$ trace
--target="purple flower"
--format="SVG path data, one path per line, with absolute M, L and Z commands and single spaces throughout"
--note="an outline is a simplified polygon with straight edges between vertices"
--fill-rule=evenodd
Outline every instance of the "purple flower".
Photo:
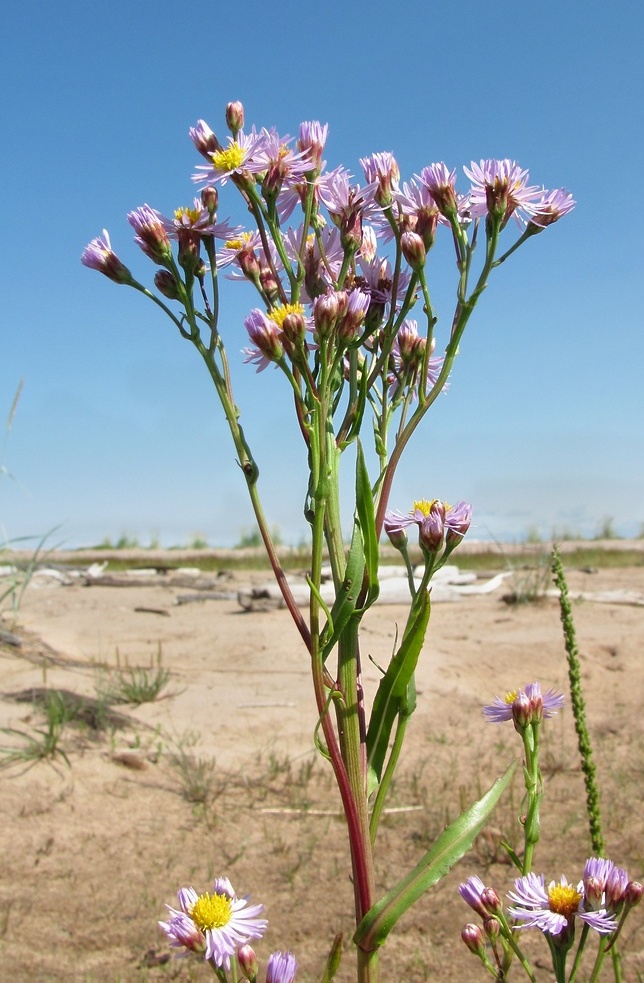
M 157 212 L 158 218 L 170 239 L 177 239 L 183 231 L 195 231 L 202 235 L 207 235 L 224 240 L 229 240 L 242 234 L 242 228 L 238 226 L 231 226 L 227 220 L 218 223 L 213 221 L 209 210 L 205 207 L 201 198 L 197 197 L 193 199 L 193 207 L 181 207 L 175 210 L 172 218 L 168 218 Z
M 420 372 L 423 364 L 426 345 L 426 339 L 418 334 L 417 320 L 412 319 L 405 319 L 398 331 L 391 351 L 391 373 L 388 378 L 389 384 L 389 398 L 393 399 L 406 387 L 410 388 L 412 397 L 416 397 Z M 445 360 L 441 357 L 430 356 L 427 365 L 427 387 L 431 390 L 438 380 Z M 436 341 L 432 340 L 432 351 Z M 444 385 L 443 392 L 448 388 Z
M 270 955 L 267 966 L 266 977 L 266 983 L 294 983 L 297 967 L 297 961 L 291 952 L 276 952 Z
M 425 167 L 421 172 L 419 179 L 428 190 L 437 208 L 444 217 L 448 218 L 457 214 L 458 208 L 457 194 L 455 189 L 456 175 L 456 169 L 450 171 L 444 162 L 437 162 Z
M 398 186 L 400 175 L 398 164 L 391 152 L 379 152 L 365 158 L 360 159 L 368 186 L 373 187 L 373 196 L 376 203 L 382 207 L 390 206 L 394 194 L 398 191 Z
M 146 255 L 159 265 L 166 265 L 171 261 L 172 253 L 169 239 L 161 214 L 146 203 L 127 214 L 128 221 L 135 232 L 135 241 Z
M 525 690 L 510 691 L 502 698 L 497 696 L 492 704 L 483 707 L 483 713 L 490 722 L 499 723 L 514 719 L 521 727 L 525 727 L 529 722 L 536 723 L 543 718 L 548 718 L 554 715 L 564 704 L 565 700 L 564 696 L 551 689 L 542 695 L 539 682 L 526 685 Z
M 328 133 L 328 124 L 323 125 L 318 121 L 305 121 L 300 124 L 298 140 L 298 146 L 300 150 L 307 153 L 310 163 L 310 168 L 317 173 L 321 172 L 325 165 L 321 159 Z
M 574 919 L 578 918 L 601 934 L 610 934 L 616 930 L 617 922 L 604 908 L 597 910 L 586 910 L 584 903 L 584 884 L 581 880 L 575 889 L 563 876 L 559 882 L 552 881 L 546 889 L 544 876 L 530 873 L 515 881 L 515 890 L 509 893 L 509 897 L 515 906 L 508 911 L 514 918 L 523 923 L 519 928 L 536 928 L 555 937 L 567 930 L 574 931 Z
M 207 184 L 220 182 L 224 184 L 233 175 L 240 175 L 245 171 L 259 170 L 266 166 L 264 158 L 260 157 L 266 142 L 267 130 L 257 134 L 254 127 L 248 135 L 241 129 L 235 138 L 228 136 L 228 146 L 209 153 L 211 165 L 197 165 L 196 172 L 192 178 L 194 182 Z M 196 144 L 195 136 L 191 133 Z
M 482 880 L 477 876 L 472 876 L 465 882 L 460 884 L 459 889 L 461 896 L 471 908 L 484 918 L 489 917 L 489 912 L 482 903 L 481 897 L 486 888 Z
M 250 340 L 255 344 L 256 348 L 242 350 L 246 357 L 245 362 L 250 362 L 257 365 L 257 372 L 263 371 L 270 363 L 279 361 L 283 356 L 283 349 L 280 338 L 280 330 L 275 321 L 258 309 L 253 309 L 244 320 L 244 324 L 248 332 Z
M 263 913 L 263 905 L 247 905 L 247 899 L 237 897 L 228 878 L 219 878 L 214 883 L 213 892 L 199 895 L 192 887 L 180 889 L 178 893 L 179 909 L 167 906 L 171 916 L 167 922 L 158 922 L 173 946 L 204 953 L 205 960 L 212 960 L 217 967 L 229 970 L 231 958 L 241 946 L 250 940 L 263 937 L 267 922 L 259 916 Z
M 544 228 L 552 224 L 571 211 L 575 207 L 576 202 L 565 188 L 563 188 L 543 193 L 541 199 L 536 202 L 530 220 L 533 225 Z
M 103 236 L 94 238 L 85 248 L 81 257 L 82 264 L 103 274 L 116 283 L 127 284 L 131 283 L 133 278 L 130 272 L 118 258 L 112 249 L 108 231 L 103 229 Z
M 531 219 L 537 210 L 535 202 L 542 194 L 541 188 L 527 185 L 529 172 L 520 168 L 516 161 L 489 159 L 471 163 L 471 169 L 464 167 L 465 172 L 472 182 L 470 194 L 470 214 L 475 218 L 489 214 L 501 219 L 502 228 L 512 214 L 520 227 L 524 224 L 527 217 Z

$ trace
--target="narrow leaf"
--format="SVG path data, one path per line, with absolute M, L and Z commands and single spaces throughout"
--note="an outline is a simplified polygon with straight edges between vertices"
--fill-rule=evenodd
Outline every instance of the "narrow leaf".
M 357 441 L 356 494 L 357 513 L 362 535 L 367 577 L 368 594 L 365 607 L 370 606 L 376 599 L 379 593 L 378 572 L 378 540 L 376 534 L 376 529 L 373 497 L 370 480 L 365 461 L 361 441 Z
M 401 702 L 406 698 L 408 685 L 415 670 L 424 640 L 430 612 L 429 592 L 425 591 L 416 597 L 416 612 L 399 648 L 381 680 L 375 697 L 366 740 L 369 766 L 378 782 L 380 779 L 392 729 L 401 706 Z
M 326 967 L 320 983 L 333 983 L 340 964 L 342 953 L 342 933 L 338 933 L 335 938 L 328 956 Z
M 402 914 L 412 906 L 419 897 L 445 875 L 458 860 L 468 851 L 512 779 L 517 763 L 513 762 L 502 777 L 498 779 L 483 797 L 475 803 L 444 831 L 414 869 L 366 913 L 354 936 L 354 942 L 366 951 L 371 951 L 381 946 Z
M 356 608 L 356 604 L 362 585 L 364 575 L 365 563 L 362 536 L 358 521 L 356 519 L 354 526 L 345 575 L 332 609 L 328 624 L 324 630 L 321 645 L 322 656 L 325 661 Z

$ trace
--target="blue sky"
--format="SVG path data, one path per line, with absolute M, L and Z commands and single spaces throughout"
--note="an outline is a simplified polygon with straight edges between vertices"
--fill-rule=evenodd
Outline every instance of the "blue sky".
M 191 172 L 198 161 L 187 128 L 202 117 L 223 136 L 223 107 L 232 98 L 244 101 L 248 122 L 296 134 L 301 119 L 318 119 L 331 125 L 325 158 L 360 175 L 358 157 L 393 149 L 405 179 L 435 160 L 459 167 L 484 157 L 511 157 L 529 169 L 533 183 L 570 189 L 579 203 L 572 214 L 522 249 L 493 276 L 464 340 L 450 388 L 413 442 L 394 488 L 392 506 L 406 510 L 415 497 L 467 498 L 475 505 L 475 536 L 524 536 L 530 527 L 594 533 L 607 516 L 622 534 L 638 534 L 644 520 L 644 335 L 641 310 L 642 258 L 639 224 L 633 212 L 643 157 L 642 7 L 640 3 L 535 2 L 357 2 L 189 5 L 177 2 L 24 2 L 5 10 L 0 44 L 3 222 L 1 262 L 0 420 L 5 421 L 20 378 L 25 386 L 0 461 L 16 480 L 0 479 L 0 524 L 8 538 L 54 532 L 55 541 L 76 547 L 123 534 L 181 544 L 199 532 L 213 544 L 234 544 L 253 521 L 230 441 L 203 367 L 160 312 L 138 295 L 80 266 L 82 247 L 106 227 L 118 254 L 147 283 L 154 269 L 133 244 L 125 213 L 146 201 L 166 213 L 192 198 Z M 242 318 L 256 300 L 246 287 L 229 284 L 223 295 L 223 315 L 234 363 L 236 396 L 260 466 L 267 513 L 287 541 L 303 538 L 304 461 L 281 376 L 271 370 L 258 376 L 235 353 L 244 344 Z M 452 316 L 453 265 L 447 250 L 431 287 L 444 323 Z M 219 214 L 231 214 L 224 195 Z

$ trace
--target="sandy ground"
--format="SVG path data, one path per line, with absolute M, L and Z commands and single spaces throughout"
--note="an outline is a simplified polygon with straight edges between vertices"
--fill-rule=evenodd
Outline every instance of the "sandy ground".
M 319 980 L 324 956 L 336 932 L 351 933 L 352 892 L 348 877 L 345 832 L 327 765 L 311 750 L 316 716 L 305 651 L 286 610 L 244 613 L 234 599 L 177 604 L 186 589 L 163 586 L 108 587 L 72 585 L 27 590 L 18 621 L 23 646 L 0 645 L 0 726 L 33 733 L 45 719 L 36 704 L 45 690 L 63 691 L 87 698 L 75 721 L 67 725 L 60 744 L 70 760 L 14 764 L 1 771 L 0 824 L 0 981 L 139 981 L 207 979 L 205 966 L 171 957 L 156 922 L 181 885 L 207 890 L 213 876 L 228 875 L 238 892 L 265 903 L 270 924 L 260 957 L 277 948 L 291 948 L 300 960 L 298 983 Z M 498 592 L 435 605 L 417 677 L 419 700 L 390 804 L 401 810 L 386 816 L 378 842 L 378 887 L 384 891 L 417 862 L 442 827 L 488 787 L 521 748 L 511 724 L 491 725 L 482 720 L 482 703 L 533 680 L 566 692 L 567 673 L 556 599 L 509 607 Z M 644 741 L 642 667 L 644 606 L 586 601 L 574 605 L 588 710 L 600 782 L 608 853 L 635 877 L 644 875 L 642 793 Z M 460 929 L 472 914 L 458 897 L 455 887 L 473 873 L 502 893 L 511 885 L 511 871 L 498 845 L 502 836 L 519 847 L 520 775 L 475 849 L 405 917 L 383 953 L 382 982 L 482 979 L 477 963 L 459 940 Z M 545 818 L 535 866 L 549 878 L 578 878 L 590 849 L 572 717 L 567 710 L 544 727 Z M 406 611 L 395 605 L 375 605 L 366 618 L 362 641 L 367 696 L 373 695 L 379 674 L 373 663 L 387 662 Z M 101 695 L 118 678 L 117 667 L 156 667 L 159 655 L 171 678 L 155 702 L 107 707 Z M 644 567 L 569 574 L 570 589 L 594 592 L 622 588 L 644 593 Z M 644 914 L 635 911 L 624 935 L 624 981 L 639 981 L 644 973 Z M 525 943 L 547 981 L 547 947 L 539 933 L 530 933 Z M 347 952 L 337 983 L 354 979 L 353 957 Z M 247 575 L 238 572 L 228 584 L 233 591 L 246 585 Z M 4 734 L 3 744 L 21 743 Z

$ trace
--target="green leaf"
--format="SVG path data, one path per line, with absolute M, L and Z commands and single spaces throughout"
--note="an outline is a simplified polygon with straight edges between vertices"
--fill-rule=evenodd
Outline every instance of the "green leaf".
M 340 964 L 342 953 L 342 933 L 338 933 L 335 938 L 330 951 L 324 973 L 321 979 L 320 983 L 333 983 Z
M 392 659 L 380 683 L 374 701 L 366 739 L 370 776 L 369 785 L 375 787 L 380 780 L 392 729 L 403 702 L 406 704 L 408 686 L 415 670 L 424 640 L 430 613 L 430 599 L 427 590 L 417 593 L 410 615 L 411 620 L 406 631 L 399 649 Z M 412 706 L 416 705 L 413 699 Z
M 376 528 L 373 495 L 369 476 L 365 461 L 361 441 L 357 441 L 356 494 L 356 503 L 358 520 L 362 534 L 367 580 L 368 591 L 365 608 L 370 606 L 376 599 L 379 593 L 378 572 L 378 539 L 376 533 Z
M 327 658 L 349 620 L 354 613 L 364 577 L 365 563 L 362 535 L 359 524 L 356 517 L 346 568 L 345 576 L 331 611 L 329 622 L 325 628 L 321 640 L 321 649 L 323 660 Z
M 443 877 L 460 858 L 468 851 L 512 779 L 517 762 L 513 762 L 502 777 L 498 779 L 483 797 L 475 803 L 444 831 L 414 869 L 366 913 L 357 929 L 353 941 L 365 951 L 372 951 L 382 945 L 401 915 L 410 908 L 421 895 Z

